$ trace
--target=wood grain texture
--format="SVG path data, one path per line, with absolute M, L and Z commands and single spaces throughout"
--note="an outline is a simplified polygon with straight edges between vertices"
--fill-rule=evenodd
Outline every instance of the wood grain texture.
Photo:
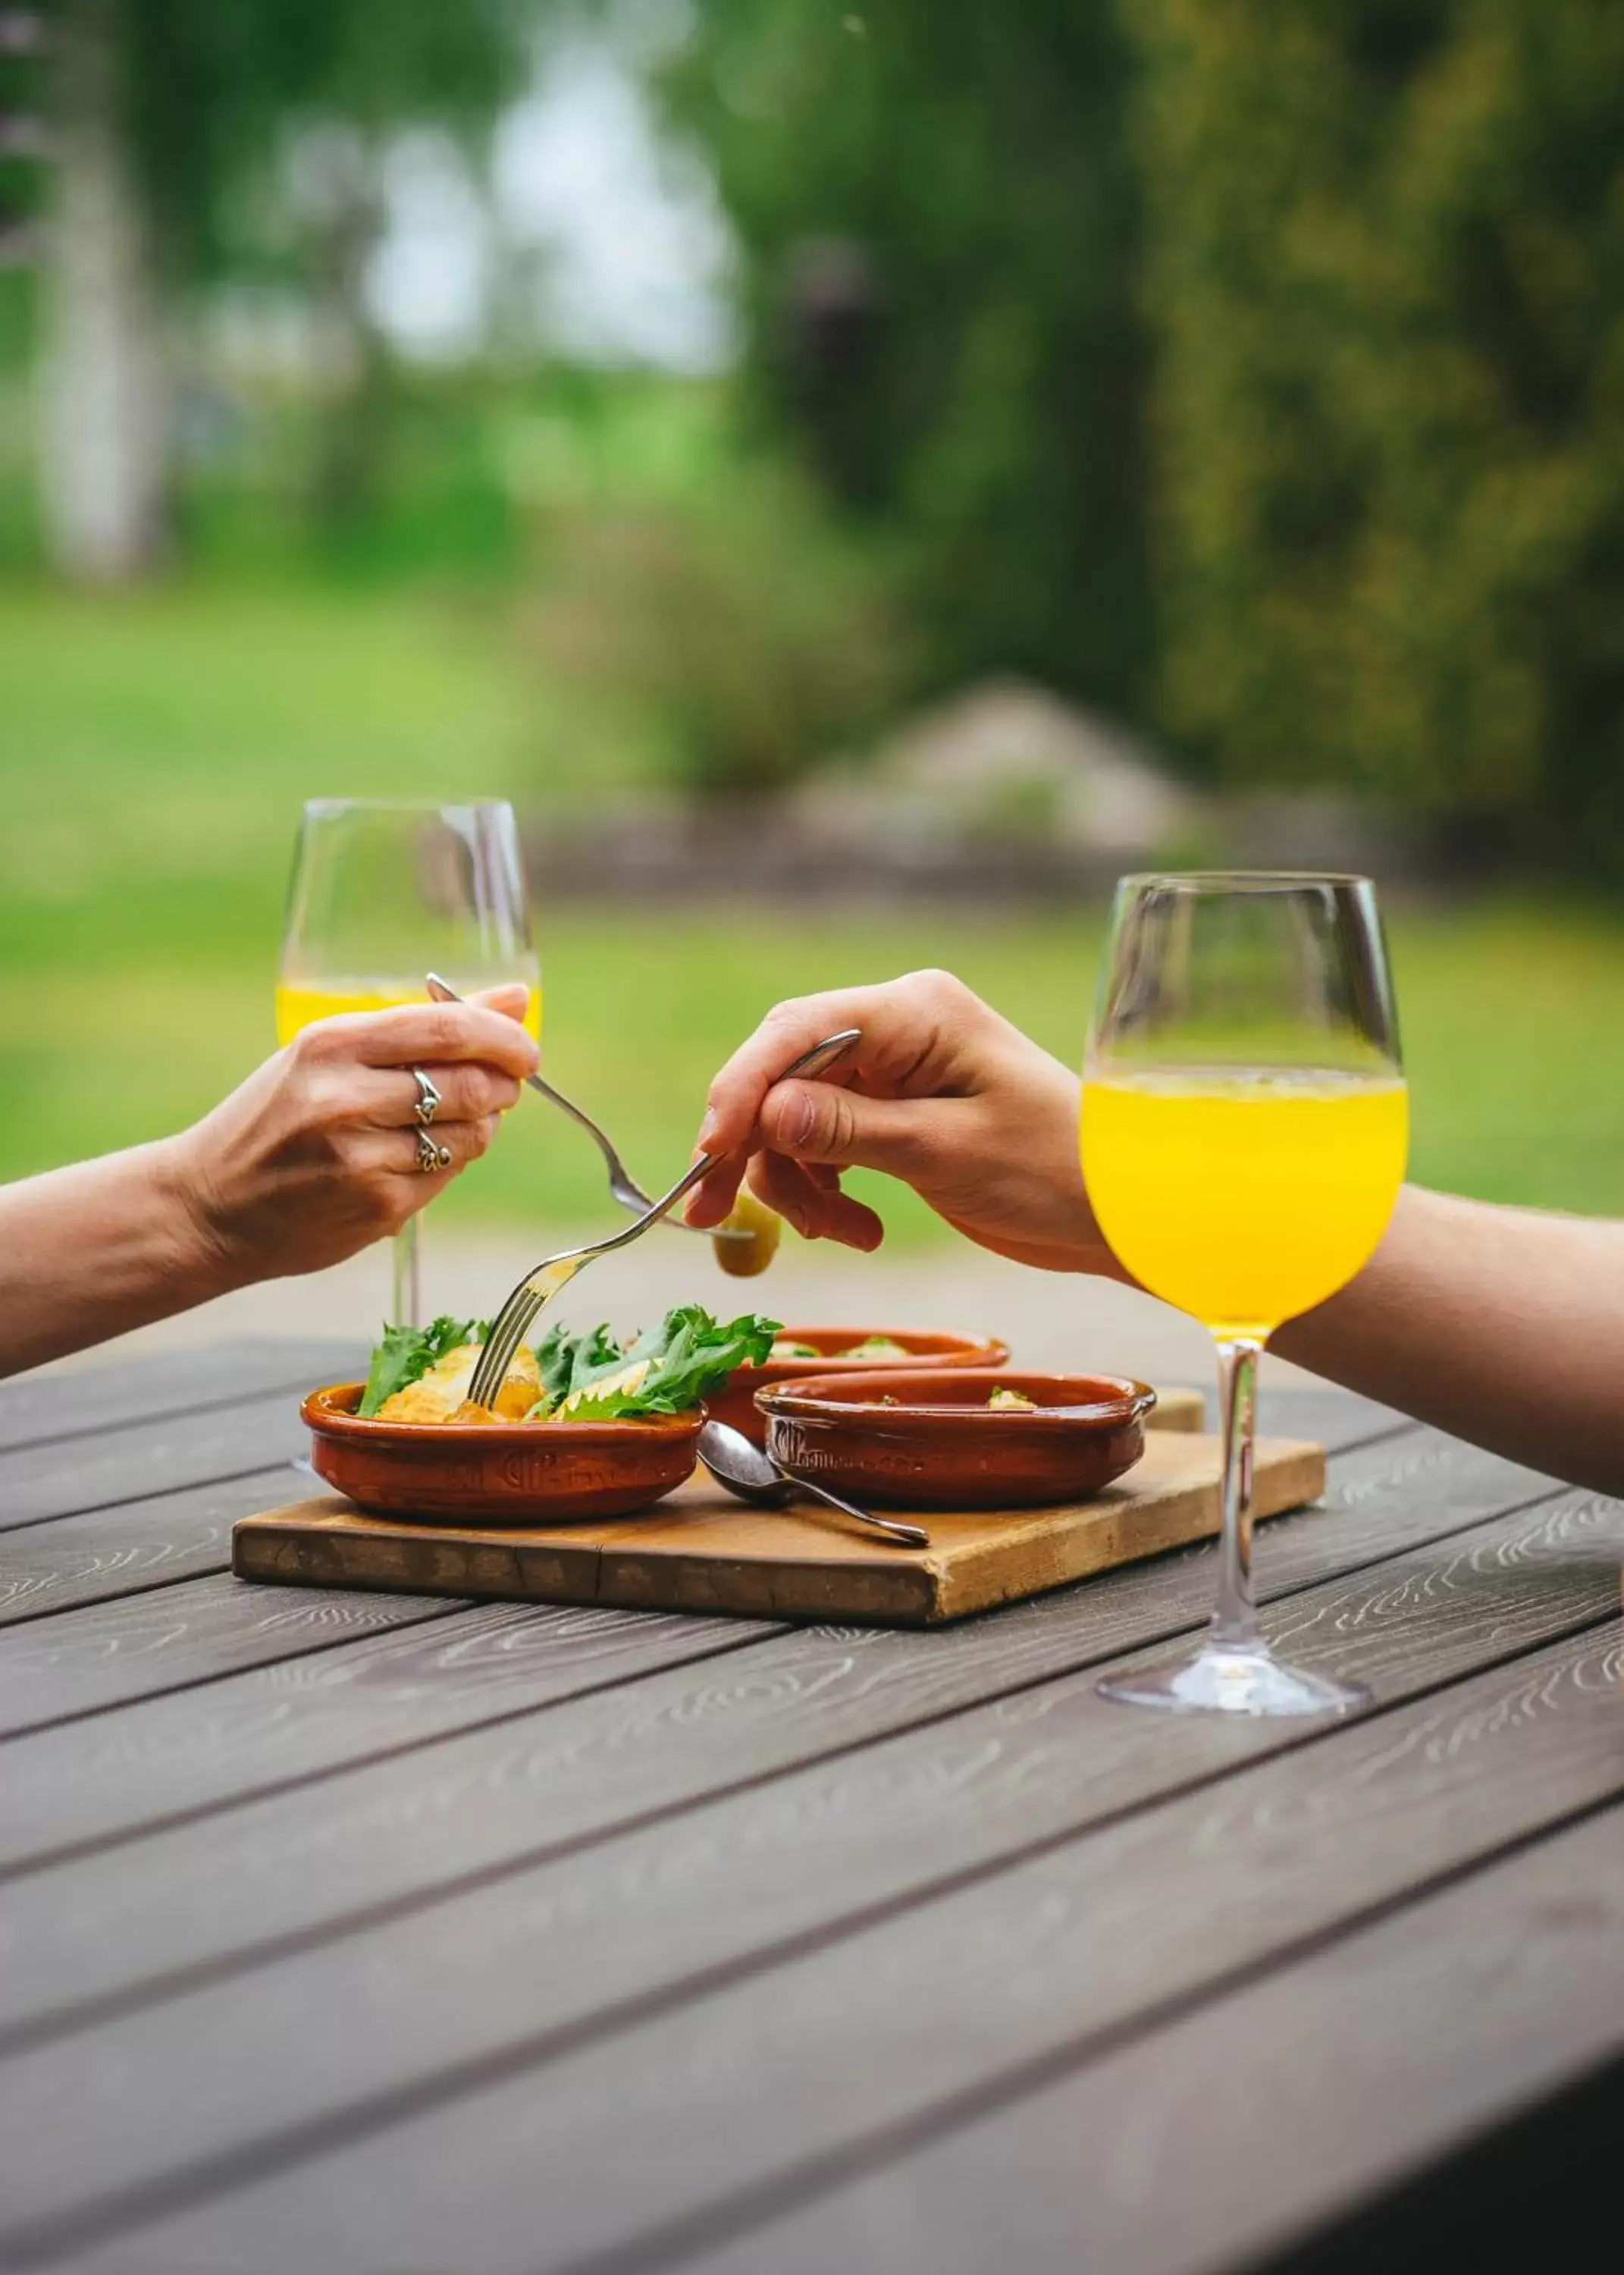
M 0 1747 L 0 1823 L 6 1828 L 0 1879 L 12 1878 L 121 1835 L 179 1824 L 205 1855 L 230 1838 L 208 1822 L 215 1810 L 263 1808 L 271 1795 L 289 1803 L 281 1823 L 286 1856 L 324 1847 L 325 1803 L 305 1797 L 305 1781 L 330 1773 L 336 1762 L 370 1795 L 374 1776 L 393 1795 L 390 1764 L 450 1733 L 500 1748 L 499 1727 L 641 1676 L 749 1646 L 758 1630 L 730 1623 L 661 1619 L 602 1610 L 483 1606 L 355 1640 L 339 1650 L 283 1661 L 102 1717 L 24 1735 Z M 417 1816 L 409 1809 L 397 1833 L 423 1866 L 455 1871 L 457 1861 L 435 1845 L 425 1850 Z M 117 1889 L 129 1885 L 136 1851 L 110 1873 L 91 1869 L 86 1877 L 117 1903 Z M 432 1787 L 441 1765 L 426 1765 Z
M 292 1396 L 365 1362 L 361 1346 L 331 1339 L 255 1338 L 135 1359 L 26 1373 L 0 1382 L 0 1450 L 45 1441 L 56 1443 L 134 1422 L 167 1417 L 278 1391 Z
M 928 1549 L 897 1550 L 835 1515 L 749 1509 L 700 1472 L 643 1517 L 521 1530 L 418 1523 L 364 1515 L 333 1495 L 239 1520 L 233 1535 L 233 1568 L 241 1577 L 486 1598 L 899 1626 L 934 1626 L 1215 1535 L 1220 1521 L 1220 1449 L 1217 1439 L 1176 1428 L 1147 1435 L 1143 1460 L 1126 1476 L 1072 1507 L 971 1513 L 910 1510 L 932 1535 Z M 1323 1449 L 1290 1440 L 1263 1440 L 1254 1456 L 1254 1506 L 1260 1519 L 1305 1505 L 1325 1489 Z
M 404 2095 L 424 2103 L 468 2080 L 569 2052 L 590 2030 L 622 2028 L 638 2010 L 768 1971 L 774 1957 L 949 1883 L 1295 1742 L 1277 1724 L 1181 1723 L 1122 1713 L 1097 1697 L 1092 1677 L 1069 1677 L 814 1767 L 344 1939 L 231 1976 L 0 2065 L 0 2141 L 26 2145 L 14 2200 L 38 2220 L 84 2212 L 88 2170 L 105 2218 L 144 2188 L 178 2195 L 322 2145 L 333 2128 L 385 2122 Z M 1605 1618 L 1617 1606 L 1624 1507 L 1575 1496 L 1554 1511 L 1520 1513 L 1443 1546 L 1293 1598 L 1274 1618 L 1303 1661 L 1372 1682 L 1385 1708 Z
M 156 2224 L 137 2250 L 127 2207 L 113 2211 L 125 2270 L 231 2267 L 234 2275 L 310 2265 L 333 2275 L 397 2266 L 455 2266 L 464 2275 L 668 2265 L 685 2243 L 868 2150 L 876 2129 L 937 2121 L 962 2097 L 1008 2090 L 1036 2065 L 1082 2059 L 1175 2001 L 1212 1996 L 1246 1969 L 1273 1964 L 1624 1789 L 1618 1720 L 1624 1622 L 1595 1631 L 1330 1735 L 797 1955 L 510 2077 L 475 2083 L 460 2097 Z M 87 2231 L 83 2208 L 68 2212 L 53 2241 Z M 609 2180 L 606 2144 L 631 2139 L 637 2155 L 615 2157 Z M 1316 2057 L 1328 2060 L 1339 2035 L 1330 2016 Z
M 1218 2275 L 1337 2226 L 1349 2205 L 1380 2195 L 1617 2056 L 1624 2013 L 1624 1811 L 1616 1809 L 1574 1826 L 1152 2032 L 914 2145 L 882 2143 L 872 2170 L 681 2262 L 707 2275 L 822 2275 L 841 2267 L 903 2275 L 1048 2275 L 1074 2265 L 1077 2238 L 1088 2238 L 1088 2264 L 1122 2275 Z M 1499 2264 L 1439 2256 L 1433 2267 Z
M 0 1738 L 188 1688 L 253 1667 L 339 1646 L 360 1636 L 446 1616 L 457 1607 L 455 1599 L 414 1604 L 392 1596 L 268 1588 L 247 1590 L 223 1575 L 151 1589 L 146 1592 L 23 1622 L 0 1636 Z
M 238 1516 L 298 1485 L 298 1473 L 287 1469 L 258 1472 L 240 1479 L 162 1494 L 0 1536 L 0 1630 L 67 1607 L 108 1600 L 228 1568 L 231 1523 Z
M 281 1391 L 198 1413 L 129 1425 L 109 1433 L 22 1447 L 0 1455 L 0 1538 L 65 1515 L 117 1506 L 179 1488 L 229 1480 L 291 1461 L 304 1454 L 308 1441 L 295 1401 Z
M 1203 1621 L 1212 1603 L 1212 1555 L 1204 1548 L 1118 1573 L 963 1627 L 918 1634 L 857 1629 L 783 1633 L 697 1667 L 658 1674 L 458 1735 L 455 1725 L 482 1719 L 480 1697 L 460 1702 L 426 1656 L 419 1679 L 395 1681 L 387 1706 L 396 1757 L 357 1770 L 356 1712 L 341 1672 L 357 1656 L 394 1667 L 419 1646 L 411 1638 L 376 1638 L 319 1660 L 294 1682 L 270 1670 L 120 1713 L 94 1750 L 76 1731 L 48 1732 L 0 1749 L 0 1817 L 12 1856 L 30 1870 L 0 1897 L 0 1936 L 14 1963 L 0 1973 L 0 2029 L 31 2030 L 230 1962 L 239 1954 L 434 1899 L 468 1880 L 596 1840 L 646 1814 L 669 1810 L 1183 1631 Z M 1528 1474 L 1448 1440 L 1365 1447 L 1339 1462 L 1324 1515 L 1284 1519 L 1263 1535 L 1258 1564 L 1265 1594 L 1302 1586 L 1465 1526 L 1526 1497 Z M 243 1803 L 241 1795 L 297 1777 L 321 1780 Z M 95 1844 L 141 1830 L 111 1861 Z M 1426 1479 L 1431 1515 L 1416 1515 L 1412 1482 Z M 200 1810 L 216 1813 L 159 1832 L 154 1825 Z M 1295 1527 L 1301 1538 L 1286 1554 L 1264 1561 Z M 76 1848 L 93 1851 L 42 1869 L 42 1860 Z

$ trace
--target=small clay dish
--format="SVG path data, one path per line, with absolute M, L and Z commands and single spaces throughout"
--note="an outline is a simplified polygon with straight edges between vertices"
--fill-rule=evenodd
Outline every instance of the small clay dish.
M 328 1484 L 368 1512 L 434 1522 L 472 1521 L 485 1526 L 533 1526 L 563 1520 L 617 1517 L 647 1508 L 684 1481 L 694 1470 L 703 1412 L 629 1420 L 457 1425 L 410 1425 L 361 1418 L 355 1414 L 365 1385 L 354 1383 L 315 1390 L 303 1402 L 302 1417 L 312 1432 L 312 1464 Z
M 1094 1493 L 1130 1469 L 1144 1453 L 1144 1419 L 1156 1402 L 1153 1390 L 1129 1379 L 1000 1370 L 875 1370 L 862 1376 L 824 1374 L 761 1391 L 758 1402 L 767 1423 L 767 1450 L 781 1464 L 866 1504 L 930 1510 L 1014 1509 L 1074 1501 Z M 1000 1386 L 1032 1399 L 1035 1409 L 989 1410 L 987 1396 Z
M 1008 1345 L 994 1340 L 962 1334 L 872 1327 L 785 1326 L 777 1340 L 809 1344 L 820 1357 L 779 1358 L 736 1369 L 721 1390 L 706 1400 L 709 1415 L 735 1427 L 759 1446 L 766 1444 L 766 1420 L 755 1403 L 757 1392 L 815 1373 L 820 1377 L 848 1373 L 865 1375 L 887 1368 L 970 1368 L 1001 1365 L 1009 1357 Z M 844 1357 L 852 1346 L 872 1337 L 882 1337 L 901 1346 L 907 1357 Z

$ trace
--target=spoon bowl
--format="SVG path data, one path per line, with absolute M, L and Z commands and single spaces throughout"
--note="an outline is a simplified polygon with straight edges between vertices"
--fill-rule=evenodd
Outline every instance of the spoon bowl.
M 846 1500 L 820 1485 L 785 1470 L 764 1450 L 726 1423 L 708 1418 L 700 1429 L 698 1443 L 699 1458 L 716 1480 L 742 1500 L 761 1507 L 782 1507 L 800 1496 L 814 1500 L 908 1547 L 929 1547 L 929 1536 L 917 1525 L 877 1515 Z

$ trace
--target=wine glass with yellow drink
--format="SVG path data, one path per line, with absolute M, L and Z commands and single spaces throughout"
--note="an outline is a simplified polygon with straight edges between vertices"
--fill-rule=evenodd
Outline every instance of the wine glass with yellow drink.
M 1385 948 L 1372 885 L 1358 877 L 1203 873 L 1127 878 L 1119 884 L 1084 1074 L 1080 1150 L 1090 1204 L 1117 1259 L 1147 1289 L 1201 1321 L 1217 1343 L 1224 1462 L 1218 1608 L 1202 1646 L 1177 1664 L 1112 1678 L 1100 1686 L 1113 1698 L 1176 1710 L 1284 1716 L 1346 1710 L 1363 1695 L 1275 1660 L 1259 1632 L 1252 1587 L 1250 1491 L 1257 1371 L 1263 1347 L 1281 1322 L 1321 1303 L 1360 1271 L 1380 1241 L 1405 1174 L 1408 1100 Z
M 445 804 L 337 798 L 311 801 L 305 807 L 296 850 L 276 995 L 276 1039 L 284 1045 L 311 1023 L 342 1013 L 372 1011 L 428 1000 L 426 975 L 442 971 L 464 995 L 503 982 L 521 981 L 529 991 L 525 1024 L 539 1036 L 541 1002 L 539 965 L 531 941 L 525 888 L 514 813 L 505 800 Z M 400 1324 L 420 1324 L 417 1220 L 413 1217 L 396 1238 L 392 1318 Z

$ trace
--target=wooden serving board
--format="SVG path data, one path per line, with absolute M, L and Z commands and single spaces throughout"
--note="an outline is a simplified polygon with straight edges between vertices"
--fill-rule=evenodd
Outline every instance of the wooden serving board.
M 528 1530 L 464 1528 L 367 1516 L 337 1495 L 317 1498 L 238 1520 L 233 1533 L 233 1570 L 245 1579 L 495 1599 L 911 1627 L 951 1621 L 1210 1536 L 1219 1528 L 1219 1440 L 1205 1433 L 1163 1430 L 1147 1434 L 1145 1456 L 1128 1475 L 1088 1501 L 1031 1511 L 934 1514 L 910 1511 L 933 1535 L 929 1550 L 891 1548 L 829 1513 L 753 1510 L 725 1493 L 701 1472 L 643 1516 Z M 1325 1488 L 1325 1451 L 1318 1445 L 1269 1439 L 1258 1442 L 1253 1484 L 1258 1515 L 1273 1515 L 1315 1500 Z

